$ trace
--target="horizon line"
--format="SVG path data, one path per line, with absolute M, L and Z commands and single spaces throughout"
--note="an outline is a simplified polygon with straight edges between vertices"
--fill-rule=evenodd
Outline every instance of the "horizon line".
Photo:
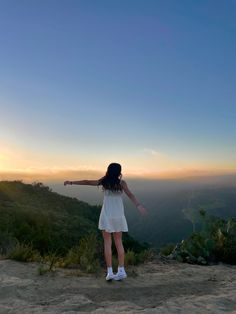
M 40 170 L 36 171 L 36 169 L 15 169 L 11 170 L 0 170 L 0 181 L 9 180 L 20 180 L 29 182 L 30 181 L 56 181 L 70 179 L 76 179 L 80 180 L 85 179 L 97 179 L 105 175 L 105 172 L 93 169 L 48 169 Z M 190 169 L 188 170 L 169 171 L 151 172 L 146 172 L 142 171 L 138 172 L 125 172 L 122 176 L 128 179 L 159 180 L 196 179 L 209 177 L 213 178 L 216 177 L 231 176 L 236 175 L 236 169 L 228 170 L 202 170 Z

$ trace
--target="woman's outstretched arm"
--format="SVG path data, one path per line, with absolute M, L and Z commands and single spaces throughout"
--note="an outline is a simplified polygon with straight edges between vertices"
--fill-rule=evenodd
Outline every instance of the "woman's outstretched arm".
M 139 202 L 135 196 L 130 190 L 127 185 L 127 183 L 123 180 L 122 179 L 122 184 L 121 182 L 124 191 L 126 194 L 134 204 L 140 212 L 140 213 L 144 215 L 145 214 L 147 214 L 147 209 Z
M 99 180 L 82 180 L 78 181 L 65 181 L 64 183 L 65 187 L 67 185 L 87 185 L 94 186 L 98 186 L 99 182 Z

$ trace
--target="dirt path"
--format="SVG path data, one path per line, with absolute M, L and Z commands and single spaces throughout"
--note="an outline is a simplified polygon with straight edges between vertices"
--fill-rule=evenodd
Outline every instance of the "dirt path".
M 3 259 L 0 263 L 0 314 L 11 313 L 33 314 L 38 313 L 49 313 L 54 314 L 65 313 L 69 314 L 76 313 L 169 313 L 236 313 L 236 266 L 219 265 L 207 267 L 169 262 L 158 261 L 141 266 L 129 271 L 129 277 L 124 281 L 107 283 L 103 277 L 87 276 L 79 277 L 65 271 L 61 270 L 41 276 L 38 275 L 38 264 L 20 263 Z

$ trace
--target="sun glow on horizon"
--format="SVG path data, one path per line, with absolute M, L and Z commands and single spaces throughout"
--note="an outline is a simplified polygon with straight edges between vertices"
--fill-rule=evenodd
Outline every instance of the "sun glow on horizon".
M 68 179 L 95 179 L 99 178 L 105 174 L 104 169 L 90 169 L 83 167 L 82 168 L 70 169 L 66 168 L 62 169 L 57 168 L 51 169 L 52 168 L 36 169 L 6 169 L 0 168 L 0 180 L 21 180 L 29 182 L 36 181 L 62 181 Z M 157 172 L 144 171 L 140 171 L 132 172 L 127 170 L 122 173 L 124 178 L 141 179 L 150 179 L 154 180 L 163 179 L 178 179 L 190 177 L 212 176 L 223 175 L 227 175 L 236 174 L 236 169 L 229 170 L 217 170 L 191 169 L 171 171 L 165 170 L 161 170 Z
M 109 162 L 121 163 L 124 177 L 146 179 L 179 178 L 193 176 L 230 174 L 236 172 L 235 120 L 236 112 L 235 73 L 234 68 L 236 47 L 232 27 L 236 21 L 233 14 L 235 5 L 226 1 L 213 7 L 209 1 L 200 10 L 194 1 L 183 7 L 175 6 L 170 11 L 168 1 L 152 1 L 149 6 L 144 2 L 134 7 L 131 1 L 109 2 L 109 5 L 90 5 L 86 1 L 60 2 L 55 15 L 55 3 L 48 1 L 38 1 L 30 6 L 26 3 L 14 6 L 8 1 L 4 1 L 3 8 L 0 12 L 1 22 L 0 34 L 6 44 L 0 51 L 1 82 L 0 89 L 0 178 L 35 180 L 61 180 L 72 178 L 96 178 L 105 174 Z M 204 54 L 196 52 L 196 47 L 204 47 Z M 221 20 L 220 30 L 215 19 Z M 25 44 L 30 39 L 30 48 Z M 190 31 L 186 32 L 186 24 Z
M 112 162 L 119 162 L 122 166 L 122 172 L 124 177 L 142 179 L 154 179 L 181 178 L 190 176 L 195 177 L 207 175 L 215 175 L 232 174 L 236 173 L 236 168 L 231 164 L 226 164 L 210 162 L 184 161 L 175 159 L 162 152 L 146 148 L 134 151 L 129 151 L 117 154 L 112 154 L 108 159 L 103 152 L 97 154 L 96 157 L 88 153 L 87 157 L 78 153 L 74 155 L 69 153 L 59 155 L 56 153 L 41 152 L 39 153 L 31 150 L 27 151 L 19 147 L 7 145 L 2 143 L 0 151 L 0 180 L 9 179 L 22 179 L 28 181 L 36 181 L 40 180 L 45 181 L 52 181 L 68 179 L 95 179 L 104 175 L 106 171 L 108 164 Z

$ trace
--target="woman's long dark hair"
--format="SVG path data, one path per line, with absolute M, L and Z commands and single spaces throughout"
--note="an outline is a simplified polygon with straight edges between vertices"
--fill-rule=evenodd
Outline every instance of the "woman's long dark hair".
M 108 167 L 105 176 L 103 177 L 99 180 L 99 185 L 102 185 L 103 189 L 110 190 L 114 192 L 121 191 L 122 191 L 121 180 L 121 175 L 122 177 L 121 170 L 121 165 L 117 163 L 111 163 Z

